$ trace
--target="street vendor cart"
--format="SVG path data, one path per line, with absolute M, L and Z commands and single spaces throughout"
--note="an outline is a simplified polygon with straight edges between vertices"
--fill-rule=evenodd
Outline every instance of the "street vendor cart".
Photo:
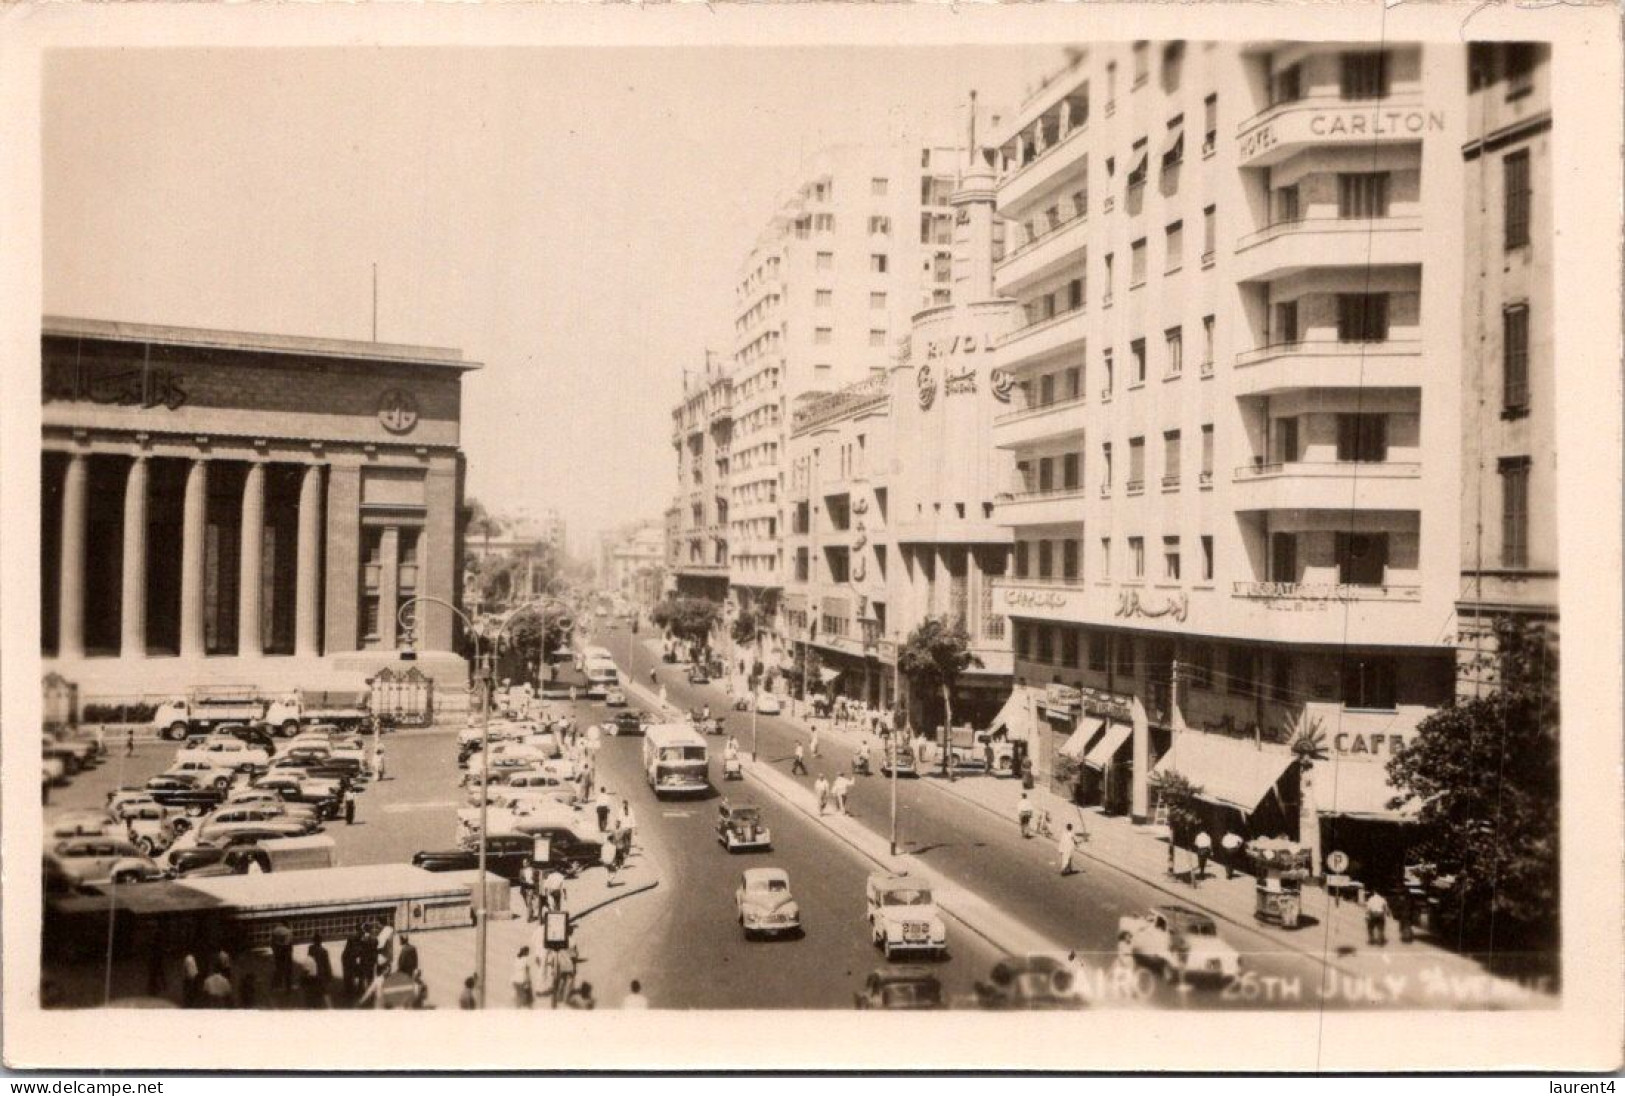
M 1261 922 L 1292 930 L 1300 927 L 1302 911 L 1301 883 L 1309 874 L 1311 855 L 1308 849 L 1286 839 L 1258 839 L 1248 844 L 1247 851 L 1250 869 L 1257 881 L 1255 888 L 1255 918 Z

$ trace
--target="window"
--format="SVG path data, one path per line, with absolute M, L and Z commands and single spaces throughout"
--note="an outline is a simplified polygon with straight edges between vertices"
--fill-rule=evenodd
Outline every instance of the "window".
M 814 338 L 815 343 L 821 345 L 826 345 L 832 342 L 833 330 L 827 327 L 815 327 Z
M 1290 223 L 1299 221 L 1301 217 L 1300 196 L 1297 185 L 1279 187 L 1276 192 L 1276 204 L 1277 210 L 1276 223 Z
M 1013 629 L 1013 643 L 1016 655 L 1021 658 L 1026 659 L 1031 658 L 1032 638 L 1032 627 L 1021 621 L 1015 621 Z
M 1111 537 L 1102 537 L 1100 541 L 1101 551 L 1101 572 L 1102 580 L 1108 580 L 1111 575 Z
M 1074 366 L 1066 369 L 1063 374 L 1064 383 L 1063 392 L 1063 398 L 1070 401 L 1081 398 L 1083 394 L 1083 371 L 1081 366 Z
M 1036 634 L 1036 661 L 1043 663 L 1052 662 L 1054 653 L 1053 638 L 1054 629 L 1049 626 L 1039 626 L 1035 628 Z
M 814 230 L 819 233 L 833 233 L 835 229 L 835 218 L 833 214 L 825 213 L 814 214 Z
M 1097 632 L 1089 632 L 1087 645 L 1088 649 L 1089 668 L 1091 671 L 1105 673 L 1108 667 L 1107 635 Z
M 1037 542 L 1038 552 L 1038 578 L 1044 581 L 1053 577 L 1053 552 L 1052 541 L 1044 539 Z
M 1343 707 L 1353 709 L 1391 711 L 1397 707 L 1396 664 L 1392 659 L 1358 655 L 1346 655 L 1342 663 Z
M 1015 541 L 1013 555 L 1014 577 L 1018 579 L 1026 579 L 1029 575 L 1029 544 L 1025 541 Z
M 1164 46 L 1162 59 L 1161 78 L 1161 86 L 1165 92 L 1171 94 L 1177 91 L 1181 83 L 1184 46 L 1183 41 L 1173 41 Z
M 947 289 L 934 289 L 932 293 L 932 302 L 933 306 L 947 305 L 951 303 L 951 291 Z
M 888 256 L 883 253 L 873 253 L 870 257 L 870 268 L 872 273 L 885 274 L 888 270 Z
M 1073 452 L 1062 455 L 1062 488 L 1070 490 L 1075 490 L 1081 486 L 1080 463 L 1080 454 Z
M 1080 578 L 1080 541 L 1073 539 L 1062 540 L 1062 577 L 1068 580 L 1076 580 Z
M 1532 92 L 1534 72 L 1538 59 L 1536 44 L 1528 42 L 1506 43 L 1503 49 L 1503 61 L 1507 87 L 1506 97 L 1510 100 Z
M 1216 206 L 1208 206 L 1204 209 L 1203 232 L 1203 249 L 1201 259 L 1204 266 L 1213 263 L 1216 251 Z
M 810 233 L 812 219 L 810 214 L 796 219 L 794 226 L 795 239 L 807 239 Z
M 882 329 L 870 329 L 869 334 L 869 346 L 873 348 L 881 348 L 886 346 L 887 336 L 886 330 Z
M 1137 386 L 1145 382 L 1147 374 L 1147 364 L 1145 342 L 1144 338 L 1131 341 L 1131 356 L 1133 364 L 1133 376 L 1132 383 Z
M 1280 702 L 1289 702 L 1292 698 L 1292 664 L 1289 657 L 1281 654 L 1277 654 L 1270 657 L 1269 679 L 1266 690 L 1267 698 Z
M 1528 566 L 1529 518 L 1528 488 L 1531 460 L 1527 457 L 1501 458 L 1498 462 L 1502 493 L 1502 529 L 1501 566 L 1507 568 L 1524 568 Z
M 1345 342 L 1379 342 L 1387 340 L 1389 331 L 1388 295 L 1383 293 L 1338 294 L 1338 340 Z
M 1297 416 L 1288 416 L 1275 419 L 1274 447 L 1271 455 L 1273 463 L 1290 463 L 1297 460 L 1299 451 L 1298 442 L 1299 434 L 1298 429 L 1299 425 Z
M 826 251 L 821 251 L 816 254 L 815 266 L 817 270 L 824 271 L 833 270 L 834 253 Z
M 1273 317 L 1274 323 L 1270 341 L 1274 344 L 1285 344 L 1296 343 L 1299 338 L 1297 301 L 1288 301 L 1275 304 Z
M 1388 554 L 1388 534 L 1363 534 L 1340 532 L 1335 534 L 1335 556 L 1339 571 L 1339 582 L 1350 585 L 1379 586 L 1383 584 Z
M 1117 672 L 1120 676 L 1132 678 L 1135 674 L 1136 665 L 1134 643 L 1132 637 L 1124 635 L 1118 635 L 1113 638 L 1116 652 Z
M 872 196 L 886 196 L 888 187 L 888 181 L 886 178 L 876 177 L 871 179 L 871 192 Z
M 890 218 L 886 216 L 870 216 L 869 221 L 869 235 L 889 236 L 891 232 L 891 225 Z
M 1206 96 L 1204 103 L 1204 139 L 1202 152 L 1204 156 L 1212 154 L 1216 150 L 1217 124 L 1217 93 Z
M 1297 581 L 1297 536 L 1290 533 L 1276 532 L 1271 534 L 1267 573 L 1270 581 L 1275 583 L 1292 584 Z
M 1132 48 L 1133 62 L 1133 89 L 1141 86 L 1147 81 L 1149 74 L 1149 43 L 1144 41 L 1134 43 Z
M 882 310 L 886 308 L 887 304 L 887 294 L 884 292 L 870 292 L 870 309 Z
M 1255 664 L 1255 652 L 1248 648 L 1232 646 L 1228 649 L 1226 689 L 1230 695 L 1252 695 L 1254 688 Z
M 1162 168 L 1165 173 L 1179 166 L 1182 161 L 1184 145 L 1183 115 L 1177 115 L 1167 123 L 1167 130 L 1162 156 Z
M 1074 628 L 1064 628 L 1061 632 L 1061 664 L 1068 667 L 1077 667 L 1080 662 L 1080 638 L 1078 630 Z
M 1389 174 L 1385 172 L 1371 173 L 1342 173 L 1338 174 L 1339 194 L 1339 217 L 1345 219 L 1370 219 L 1385 218 L 1389 216 Z
M 1163 486 L 1168 487 L 1177 486 L 1181 480 L 1182 456 L 1182 446 L 1181 433 L 1178 429 L 1164 432 L 1164 463 Z
M 1201 461 L 1200 482 L 1205 485 L 1211 483 L 1213 474 L 1214 454 L 1214 428 L 1212 423 L 1201 425 Z
M 1166 376 L 1178 376 L 1182 374 L 1183 364 L 1182 327 L 1172 327 L 1165 332 Z
M 1113 60 L 1106 65 L 1106 110 L 1107 116 L 1111 115 L 1115 108 L 1115 96 L 1117 81 L 1117 63 Z
M 1130 492 L 1136 492 L 1144 488 L 1144 468 L 1145 446 L 1143 436 L 1131 438 L 1129 444 L 1129 454 L 1130 458 L 1127 487 Z
M 1133 143 L 1130 161 L 1130 167 L 1126 180 L 1126 185 L 1132 195 L 1134 189 L 1143 185 L 1146 179 L 1148 168 L 1148 138 L 1141 138 Z M 1131 209 L 1131 213 L 1138 210 Z
M 1165 227 L 1166 262 L 1165 271 L 1170 273 L 1181 269 L 1183 258 L 1183 226 L 1182 221 L 1177 221 Z
M 1168 581 L 1173 582 L 1180 581 L 1181 574 L 1180 538 L 1176 536 L 1163 536 L 1163 545 L 1164 578 Z
M 1102 446 L 1102 464 L 1103 468 L 1102 485 L 1102 493 L 1108 493 L 1112 485 L 1113 471 L 1112 444 L 1106 441 Z
M 1530 241 L 1531 186 L 1529 152 L 1526 148 L 1503 157 L 1504 215 L 1504 228 L 1505 246 L 1507 250 L 1527 246 Z
M 1131 243 L 1131 269 L 1130 280 L 1131 288 L 1142 285 L 1146 278 L 1146 240 L 1142 238 Z
M 1200 537 L 1200 543 L 1202 555 L 1202 572 L 1201 577 L 1204 582 L 1212 582 L 1214 578 L 1214 553 L 1213 538 L 1209 535 Z
M 1385 98 L 1389 91 L 1389 75 L 1386 51 L 1360 51 L 1341 54 L 1341 75 L 1340 86 L 1341 98 L 1345 100 L 1364 100 Z
M 1113 352 L 1108 348 L 1103 354 L 1104 384 L 1102 395 L 1102 399 L 1110 399 L 1113 390 L 1114 380 L 1114 367 Z
M 1293 64 L 1272 73 L 1270 79 L 1270 104 L 1273 106 L 1297 101 L 1302 98 L 1301 75 L 1301 65 Z
M 1203 349 L 1201 363 L 1203 374 L 1211 373 L 1214 361 L 1214 349 L 1215 317 L 1210 315 L 1204 317 L 1202 322 L 1203 332 Z
M 1049 456 L 1039 458 L 1038 467 L 1039 480 L 1038 487 L 1039 491 L 1051 491 L 1054 486 L 1054 458 Z
M 1194 689 L 1211 690 L 1213 686 L 1213 649 L 1211 645 L 1203 643 L 1187 645 L 1185 652 L 1185 679 Z
M 1055 388 L 1054 384 L 1055 378 L 1053 374 L 1045 374 L 1039 378 L 1037 405 L 1042 407 L 1052 405 L 1055 401 Z
M 817 307 L 824 308 L 832 307 L 833 301 L 833 291 L 829 289 L 820 289 L 815 291 L 815 303 Z
M 1104 282 L 1103 305 L 1110 305 L 1112 298 L 1114 258 L 1111 253 L 1106 253 L 1104 257 Z
M 1530 402 L 1528 361 L 1529 347 L 1528 309 L 1526 305 L 1515 305 L 1503 309 L 1503 412 L 1526 413 Z
M 1342 462 L 1381 462 L 1386 460 L 1386 437 L 1387 417 L 1381 414 L 1341 413 L 1337 415 L 1337 459 Z
M 1065 292 L 1066 311 L 1075 311 L 1083 307 L 1085 296 L 1085 284 L 1083 278 L 1075 278 L 1066 283 Z

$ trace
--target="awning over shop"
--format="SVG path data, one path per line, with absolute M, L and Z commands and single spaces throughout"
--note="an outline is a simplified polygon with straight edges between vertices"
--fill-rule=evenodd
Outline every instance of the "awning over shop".
M 1109 766 L 1117 752 L 1131 736 L 1133 729 L 1131 724 L 1114 721 L 1108 725 L 1106 733 L 1089 751 L 1083 760 L 1085 765 L 1098 770 L 1103 770 Z
M 1415 800 L 1409 800 L 1396 809 L 1389 809 L 1387 805 L 1390 800 L 1401 794 L 1388 783 L 1385 764 L 1373 761 L 1322 761 L 1314 766 L 1314 792 L 1318 813 L 1323 815 L 1361 818 L 1399 822 L 1414 819 L 1420 807 Z
M 1026 687 L 1016 686 L 995 718 L 988 726 L 988 734 L 993 735 L 1003 730 L 1011 740 L 1032 741 L 1036 721 L 1034 715 L 1036 699 Z
M 1105 721 L 1095 717 L 1085 717 L 1079 720 L 1078 726 L 1059 750 L 1060 754 L 1075 761 L 1082 761 L 1090 742 L 1104 725 Z
M 1187 730 L 1176 735 L 1171 749 L 1154 767 L 1153 774 L 1176 771 L 1201 788 L 1201 798 L 1219 804 L 1234 807 L 1246 813 L 1253 812 L 1295 759 L 1290 751 L 1279 747 L 1258 747 L 1252 741 Z

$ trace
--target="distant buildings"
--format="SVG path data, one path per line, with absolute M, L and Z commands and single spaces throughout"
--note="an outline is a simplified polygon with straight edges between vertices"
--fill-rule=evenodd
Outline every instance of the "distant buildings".
M 666 572 L 665 532 L 662 521 L 642 521 L 599 534 L 598 580 L 599 589 L 614 592 L 631 604 L 645 607 L 654 605 L 662 596 Z

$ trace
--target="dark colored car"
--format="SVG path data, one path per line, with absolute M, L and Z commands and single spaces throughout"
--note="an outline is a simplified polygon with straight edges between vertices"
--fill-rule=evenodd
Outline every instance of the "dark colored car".
M 347 759 L 316 759 L 308 758 L 279 758 L 272 762 L 268 770 L 268 775 L 289 774 L 301 775 L 339 781 L 347 788 L 355 779 L 359 764 Z
M 242 874 L 247 874 L 253 864 L 257 864 L 261 871 L 272 871 L 271 859 L 267 853 L 251 844 L 213 846 L 201 845 L 174 852 L 171 856 L 168 872 L 172 878 L 188 878 Z
M 186 745 L 190 747 L 212 736 L 229 735 L 250 746 L 265 751 L 267 757 L 274 756 L 276 751 L 275 739 L 268 724 L 227 723 L 218 725 L 208 730 L 195 731 L 189 734 Z
M 192 777 L 176 775 L 160 775 L 147 780 L 145 789 L 155 802 L 167 807 L 179 807 L 191 810 L 206 810 L 220 803 L 226 795 L 226 790 L 209 783 L 203 783 Z
M 282 774 L 268 775 L 257 780 L 253 786 L 275 792 L 284 802 L 314 806 L 320 818 L 329 819 L 336 817 L 341 805 L 341 796 L 324 794 L 306 789 L 301 777 L 285 769 Z
M 855 1006 L 859 1009 L 908 1010 L 932 1010 L 946 1008 L 942 984 L 937 975 L 924 967 L 908 965 L 883 968 L 873 971 L 866 980 L 862 989 L 855 996 Z
M 627 710 L 617 713 L 613 721 L 619 734 L 624 734 L 642 733 L 650 721 L 646 712 Z
M 493 835 L 489 840 L 487 848 L 487 871 L 516 883 L 525 865 L 531 862 L 535 842 L 529 835 Z M 470 871 L 478 869 L 478 849 L 420 850 L 412 859 L 413 865 L 429 871 Z

